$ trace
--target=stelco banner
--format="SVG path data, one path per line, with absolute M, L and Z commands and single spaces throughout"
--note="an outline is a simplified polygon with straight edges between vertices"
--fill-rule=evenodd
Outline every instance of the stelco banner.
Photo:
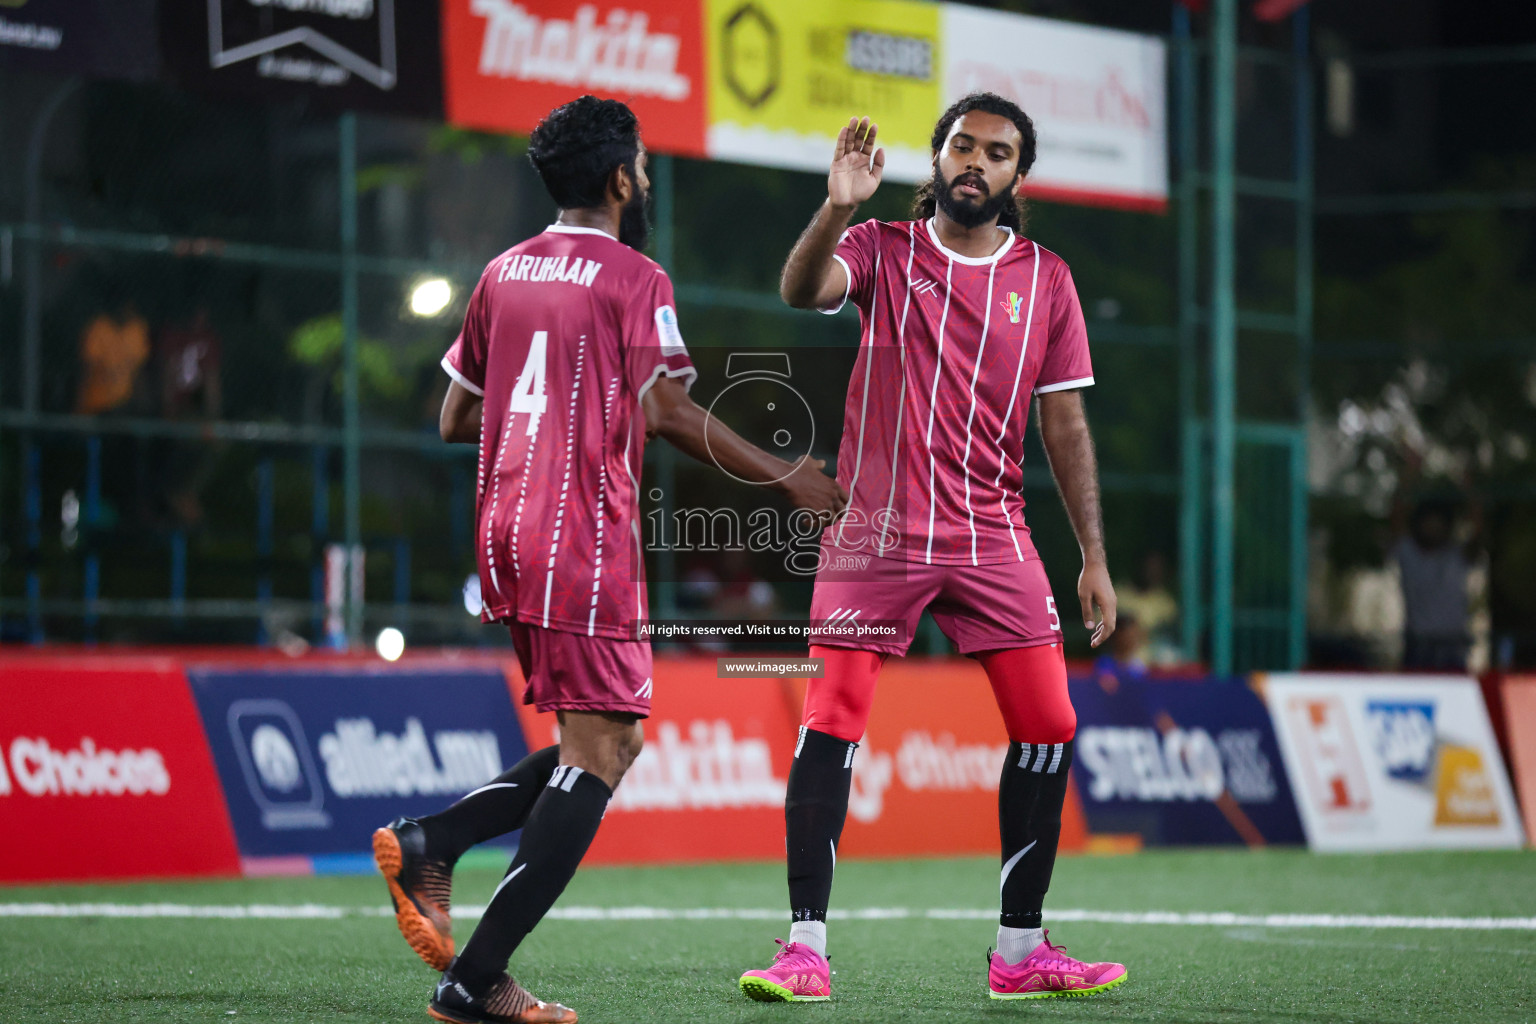
M 433 813 L 495 777 L 528 752 L 511 705 L 506 679 L 496 668 L 374 668 L 351 666 L 334 670 L 194 668 L 187 673 L 218 770 L 241 853 L 249 859 L 366 852 L 372 831 L 397 816 Z
M 1268 714 L 1260 697 L 1239 681 L 1133 679 L 1103 671 L 1089 678 L 1069 681 L 1078 720 L 1073 772 L 1089 827 L 1095 834 L 1136 834 L 1148 845 L 1303 843 L 1304 837 Z
M 1043 198 L 1159 210 L 1166 204 L 1165 47 L 1156 37 L 946 4 L 899 0 L 604 0 L 573 4 L 551 0 L 442 0 L 447 111 L 452 122 L 480 129 L 527 133 L 549 109 L 585 92 L 624 99 L 639 115 L 648 147 L 658 150 L 825 174 L 838 130 L 854 115 L 876 119 L 887 155 L 886 174 L 894 182 L 919 182 L 931 175 L 931 137 L 935 121 L 950 101 L 981 88 L 1019 101 L 1036 125 L 1040 153 L 1027 188 Z
M 1458 677 L 1280 674 L 1266 677 L 1267 698 L 1311 848 L 1330 852 L 1436 848 L 1505 848 L 1521 846 L 1522 827 L 1480 691 L 1474 680 Z
M 81 656 L 8 661 L 3 667 L 5 700 L 0 701 L 0 809 L 6 824 L 7 841 L 0 844 L 0 881 L 78 880 L 235 874 L 239 863 L 217 775 L 181 670 L 172 661 Z
M 268 98 L 305 98 L 334 109 L 364 109 L 434 118 L 442 115 L 442 68 L 439 47 L 439 21 L 435 4 L 408 0 L 160 0 L 163 56 L 187 88 Z

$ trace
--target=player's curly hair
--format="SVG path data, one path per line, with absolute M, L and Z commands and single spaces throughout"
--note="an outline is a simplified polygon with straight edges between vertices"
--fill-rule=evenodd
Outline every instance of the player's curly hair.
M 621 101 L 585 95 L 552 110 L 540 122 L 531 135 L 528 156 L 556 204 L 563 209 L 588 208 L 603 205 L 608 179 L 615 168 L 623 166 L 635 177 L 640 141 L 640 125 L 634 113 Z
M 979 111 L 1003 117 L 1012 122 L 1019 131 L 1021 139 L 1017 173 L 1020 178 L 1026 176 L 1036 159 L 1037 140 L 1033 122 L 1017 104 L 997 94 L 988 92 L 973 92 L 959 99 L 946 110 L 936 124 L 931 141 L 931 150 L 935 158 L 946 141 L 955 122 L 966 113 Z M 919 186 L 914 197 L 912 219 L 925 220 L 935 214 L 937 202 L 935 180 L 931 178 Z M 1004 204 L 999 217 L 999 225 L 1021 233 L 1027 222 L 1028 211 L 1026 200 L 1019 194 L 1013 203 Z

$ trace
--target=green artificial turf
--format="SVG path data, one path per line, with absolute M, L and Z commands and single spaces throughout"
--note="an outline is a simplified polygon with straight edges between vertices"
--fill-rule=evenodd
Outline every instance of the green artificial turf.
M 1051 934 L 1078 957 L 1124 961 L 1131 975 L 1120 989 L 1087 999 L 994 1003 L 986 997 L 983 956 L 995 933 L 987 920 L 934 920 L 920 915 L 927 908 L 984 909 L 996 899 L 996 865 L 989 859 L 841 862 L 834 894 L 835 909 L 904 908 L 919 915 L 899 920 L 835 920 L 829 925 L 834 998 L 827 1004 L 767 1005 L 744 1000 L 734 983 L 741 970 L 766 965 L 787 923 L 755 920 L 545 921 L 516 955 L 513 972 L 538 995 L 576 1007 L 583 1021 L 767 1022 L 808 1016 L 823 1024 L 1019 1019 L 1217 1022 L 1536 1022 L 1536 930 L 1448 930 L 1062 923 Z M 388 917 L 358 915 L 335 920 L 143 919 L 0 917 L 0 1022 L 421 1022 L 435 975 L 409 952 Z M 1152 852 L 1133 856 L 1062 858 L 1053 882 L 1050 907 L 1114 911 L 1536 916 L 1536 852 L 1340 856 L 1224 850 Z M 781 864 L 587 870 L 580 873 L 558 907 L 776 908 L 785 900 Z M 315 878 L 0 889 L 0 903 L 318 904 L 363 909 L 386 904 L 382 883 L 370 877 Z M 455 901 L 469 906 L 487 899 L 499 872 L 482 867 L 460 871 Z M 461 941 L 474 924 L 461 921 Z

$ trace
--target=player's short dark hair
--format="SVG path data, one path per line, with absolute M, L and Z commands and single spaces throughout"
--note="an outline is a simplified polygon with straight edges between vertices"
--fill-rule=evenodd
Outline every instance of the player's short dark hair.
M 602 206 L 610 174 L 617 167 L 626 167 L 634 177 L 640 144 L 639 122 L 633 112 L 621 101 L 585 95 L 552 110 L 540 122 L 531 135 L 528 156 L 552 198 L 562 210 Z
M 990 92 L 973 92 L 959 99 L 945 111 L 936 124 L 931 140 L 931 151 L 936 157 L 946 141 L 955 122 L 966 113 L 977 111 L 993 114 L 1007 119 L 1015 125 L 1021 137 L 1017 176 L 1026 176 L 1036 159 L 1037 139 L 1033 123 L 1020 106 L 1004 97 Z M 1013 203 L 1005 204 L 999 216 L 999 225 L 1016 231 L 1022 231 L 1027 221 L 1027 207 L 1023 196 L 1018 196 Z M 936 201 L 932 179 L 919 186 L 915 196 L 912 211 L 913 219 L 926 219 L 935 215 Z

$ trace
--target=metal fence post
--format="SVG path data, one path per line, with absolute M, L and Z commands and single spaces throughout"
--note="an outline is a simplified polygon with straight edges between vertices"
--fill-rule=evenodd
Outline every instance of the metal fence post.
M 1310 43 L 1310 8 L 1304 6 L 1293 15 L 1293 55 L 1295 104 L 1296 248 L 1296 308 L 1299 444 L 1293 447 L 1292 466 L 1290 636 L 1289 664 L 1294 670 L 1302 667 L 1307 659 L 1306 616 L 1309 563 L 1308 533 L 1309 490 L 1307 450 L 1313 334 L 1314 190 L 1313 106 Z
M 1178 244 L 1178 370 L 1181 431 L 1179 529 L 1180 622 L 1183 658 L 1193 662 L 1200 658 L 1205 592 L 1202 583 L 1205 495 L 1202 484 L 1198 381 L 1198 331 L 1199 215 L 1197 74 L 1189 11 L 1184 5 L 1173 4 L 1176 88 Z
M 355 113 L 341 114 L 339 125 L 339 152 L 342 310 L 343 318 L 344 384 L 344 527 L 347 556 L 346 628 L 349 645 L 358 645 L 363 638 L 363 593 L 354 591 L 350 583 L 359 577 L 361 567 L 354 562 L 362 556 L 360 509 L 360 471 L 361 443 L 359 377 L 359 316 L 357 238 L 357 126 Z
M 1237 0 L 1213 0 L 1211 21 L 1212 231 L 1211 360 L 1212 481 L 1211 648 L 1212 670 L 1219 676 L 1229 675 L 1233 667 L 1234 527 L 1234 490 L 1236 381 L 1235 222 L 1235 181 Z

